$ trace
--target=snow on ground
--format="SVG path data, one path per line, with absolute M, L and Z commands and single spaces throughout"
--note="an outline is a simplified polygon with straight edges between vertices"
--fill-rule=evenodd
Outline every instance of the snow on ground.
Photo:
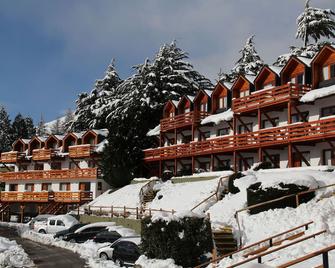
M 191 210 L 195 206 L 215 192 L 218 184 L 219 179 L 217 178 L 215 179 L 195 182 L 181 183 L 173 183 L 170 181 L 156 185 L 154 190 L 159 190 L 155 198 L 149 206 L 149 208 L 156 209 L 174 210 L 177 211 Z M 215 201 L 214 197 L 211 201 Z
M 148 259 L 146 256 L 142 255 L 136 262 L 136 264 L 141 265 L 141 267 L 146 268 L 183 268 L 180 266 L 176 265 L 173 259 L 160 260 L 158 259 Z
M 145 183 L 138 183 L 134 184 L 131 184 L 124 187 L 120 189 L 115 191 L 109 190 L 104 193 L 89 203 L 87 206 L 90 206 L 91 209 L 94 210 L 94 206 L 103 206 L 110 207 L 112 206 L 117 207 L 121 207 L 125 206 L 128 207 L 135 208 L 140 206 L 140 201 L 139 194 L 140 190 Z
M 241 232 L 234 217 L 235 211 L 246 207 L 247 202 L 246 189 L 250 184 L 260 181 L 267 186 L 276 186 L 282 177 L 283 182 L 292 182 L 315 188 L 335 183 L 335 172 L 320 171 L 309 169 L 295 169 L 294 171 L 286 170 L 281 170 L 277 172 L 274 170 L 263 170 L 256 172 L 247 172 L 247 176 L 241 178 L 235 181 L 234 185 L 240 189 L 240 193 L 226 195 L 223 199 L 211 207 L 208 211 L 211 217 L 212 227 L 217 228 L 224 225 L 231 225 L 237 239 L 242 238 L 243 245 L 247 245 L 292 228 L 310 221 L 315 221 L 306 232 L 307 235 L 326 229 L 327 233 L 280 251 L 272 254 L 265 258 L 265 264 L 276 266 L 311 252 L 333 244 L 335 240 L 335 196 L 329 194 L 335 193 L 335 187 L 318 190 L 315 198 L 309 202 L 301 205 L 297 208 L 274 209 L 259 213 L 255 215 L 250 215 L 246 212 L 242 212 L 237 215 L 241 226 Z M 220 268 L 226 267 L 227 265 L 243 259 L 239 254 L 233 259 L 225 259 L 220 262 Z M 300 266 L 293 267 L 313 267 L 319 265 L 318 259 L 316 258 Z M 331 263 L 335 263 L 335 251 L 330 253 Z
M 32 262 L 21 246 L 16 243 L 16 241 L 7 239 L 8 238 L 0 237 L 0 267 L 33 267 L 35 266 L 33 262 Z
M 330 86 L 317 89 L 312 90 L 303 95 L 300 99 L 300 101 L 305 103 L 308 102 L 312 102 L 316 100 L 317 99 L 325 97 L 331 95 L 335 94 L 335 85 Z

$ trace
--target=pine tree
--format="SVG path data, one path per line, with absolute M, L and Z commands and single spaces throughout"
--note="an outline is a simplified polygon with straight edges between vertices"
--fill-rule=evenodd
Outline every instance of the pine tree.
M 86 93 L 81 93 L 76 103 L 77 106 L 74 115 L 73 121 L 70 128 L 76 131 L 80 131 L 85 130 L 91 128 L 101 128 L 106 127 L 105 116 L 104 112 L 106 108 L 112 100 L 113 95 L 118 85 L 122 82 L 117 72 L 116 72 L 114 60 L 113 60 L 106 70 L 105 76 L 103 79 L 97 80 L 93 89 L 90 94 Z
M 30 117 L 26 117 L 25 120 L 26 129 L 27 131 L 26 130 L 27 135 L 25 136 L 22 137 L 27 139 L 30 138 L 36 134 L 36 130 L 34 126 L 33 119 Z
M 305 6 L 303 13 L 298 16 L 297 21 L 297 26 L 298 26 L 296 34 L 296 38 L 302 39 L 304 43 L 304 47 L 306 47 L 308 43 L 311 37 L 317 43 L 321 37 L 325 37 L 329 38 L 331 37 L 335 37 L 335 21 L 333 17 L 335 14 L 332 10 L 328 9 L 323 9 L 311 7 L 309 5 L 310 0 L 307 0 Z
M 10 120 L 8 115 L 4 107 L 2 105 L 0 108 L 0 153 L 3 152 L 9 151 L 11 150 L 12 140 L 11 136 L 12 132 Z
M 57 135 L 62 134 L 62 124 L 59 117 L 58 117 L 51 127 L 50 132 L 51 130 L 51 134 Z
M 41 117 L 37 127 L 36 128 L 36 135 L 41 136 L 47 135 L 46 134 L 47 130 L 46 132 L 45 122 L 42 114 L 41 113 Z
M 222 80 L 228 82 L 232 82 L 236 79 L 239 74 L 247 74 L 256 75 L 260 70 L 263 67 L 264 63 L 263 61 L 258 54 L 255 48 L 255 45 L 253 40 L 255 35 L 251 35 L 247 40 L 245 45 L 239 52 L 241 55 L 240 59 L 236 62 L 236 64 L 232 70 L 228 73 L 220 73 L 219 76 L 219 80 Z
M 61 132 L 64 133 L 65 133 L 70 130 L 71 125 L 74 119 L 74 115 L 71 109 L 67 109 L 67 111 L 66 111 L 64 119 L 62 120 L 61 127 Z
M 108 106 L 108 112 L 107 121 L 109 128 L 109 142 L 105 149 L 106 150 L 103 168 L 103 173 L 107 181 L 116 180 L 122 174 L 121 178 L 125 181 L 131 176 L 138 175 L 140 170 L 139 166 L 143 158 L 142 149 L 152 146 L 152 140 L 146 136 L 147 131 L 156 126 L 159 122 L 163 107 L 167 100 L 172 99 L 178 100 L 182 96 L 186 94 L 194 95 L 200 88 L 205 89 L 209 89 L 213 87 L 210 81 L 194 69 L 192 65 L 186 61 L 188 57 L 187 53 L 177 47 L 176 43 L 172 42 L 171 44 L 162 46 L 152 61 L 146 59 L 144 63 L 134 67 L 136 73 L 119 85 L 113 99 Z M 112 165 L 110 160 L 112 154 Z

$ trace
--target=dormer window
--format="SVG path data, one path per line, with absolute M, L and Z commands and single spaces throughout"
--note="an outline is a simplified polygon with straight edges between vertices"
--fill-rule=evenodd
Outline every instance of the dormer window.
M 245 97 L 249 95 L 250 95 L 249 90 L 244 90 L 246 91 L 241 91 L 240 93 L 240 97 Z
M 174 110 L 173 112 L 172 110 L 169 114 L 169 116 L 170 118 L 175 116 Z
M 267 89 L 272 88 L 274 83 L 273 82 L 269 82 L 271 83 L 264 84 L 262 88 L 263 89 Z
M 208 108 L 208 104 L 206 103 L 201 103 L 200 107 L 200 111 L 205 112 L 207 112 Z
M 323 81 L 328 80 L 335 78 L 335 64 L 331 64 L 333 65 L 329 65 L 323 66 L 322 71 L 322 79 Z
M 289 81 L 293 84 L 297 84 L 301 85 L 304 84 L 304 75 L 305 74 L 301 73 L 296 75 L 292 77 L 291 76 L 291 81 Z
M 228 108 L 227 107 L 227 96 L 222 96 L 219 98 L 218 107 L 220 109 Z
M 183 112 L 188 113 L 190 112 L 190 108 L 185 108 L 185 111 Z

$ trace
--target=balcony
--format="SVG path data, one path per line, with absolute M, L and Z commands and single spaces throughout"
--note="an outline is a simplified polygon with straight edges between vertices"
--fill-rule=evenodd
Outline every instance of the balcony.
M 209 115 L 209 113 L 205 112 L 198 112 L 192 111 L 194 112 L 190 112 L 166 118 L 160 120 L 160 125 L 162 133 L 163 132 L 174 129 L 189 126 L 191 126 L 198 123 L 203 119 Z
M 6 202 L 47 202 L 52 201 L 64 203 L 79 203 L 93 200 L 92 199 L 92 192 L 1 192 L 1 201 Z
M 32 151 L 34 152 L 33 153 L 32 158 L 35 161 L 46 161 L 50 160 L 56 156 L 59 151 L 60 150 L 54 149 L 36 149 Z
M 85 145 L 70 146 L 69 149 L 69 156 L 72 158 L 83 158 L 93 156 L 91 155 L 95 153 L 96 146 L 88 144 L 83 144 Z
M 268 147 L 282 145 L 286 145 L 289 143 L 304 143 L 314 141 L 321 141 L 328 138 L 335 138 L 335 118 L 327 119 L 303 123 L 297 123 L 286 126 L 266 129 L 255 132 L 246 133 L 233 136 L 226 136 L 199 142 L 192 142 L 189 144 L 183 144 L 144 150 L 144 160 L 148 162 L 153 161 L 164 160 L 201 155 L 209 155 L 215 153 L 232 152 L 235 150 L 239 150 L 256 149 L 260 147 Z
M 6 172 L 0 173 L 0 181 L 25 180 L 52 180 L 63 179 L 67 180 L 71 179 L 96 179 L 98 175 L 98 171 L 97 168 L 87 168 L 85 169 L 80 169 L 58 170 L 35 171 L 12 172 Z
M 279 104 L 288 102 L 290 100 L 297 100 L 301 97 L 306 93 L 312 89 L 307 86 L 296 85 L 292 84 L 287 84 L 282 86 L 262 90 L 254 92 L 248 96 L 237 98 L 233 100 L 233 109 L 234 113 L 238 113 L 254 111 L 260 108 Z
M 16 151 L 12 151 L 10 152 L 5 152 L 1 153 L 1 162 L 4 163 L 15 163 L 19 161 L 19 160 L 23 160 L 25 157 L 25 153 L 20 152 Z

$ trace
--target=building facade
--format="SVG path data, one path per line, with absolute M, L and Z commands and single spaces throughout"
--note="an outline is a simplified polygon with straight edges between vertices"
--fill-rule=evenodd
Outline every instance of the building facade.
M 60 213 L 91 200 L 107 190 L 109 186 L 104 180 L 100 178 L 99 163 L 103 147 L 106 142 L 108 131 L 104 130 L 91 130 L 81 133 L 69 133 L 65 135 L 52 135 L 45 137 L 36 136 L 29 139 L 20 139 L 14 142 L 12 151 L 8 152 L 3 152 L 1 155 L 2 172 L 0 174 L 0 181 L 4 183 L 4 189 L 1 193 L 1 200 L 0 213 L 16 213 L 33 215 L 39 213 L 55 214 Z
M 284 67 L 264 66 L 256 76 L 248 75 L 240 75 L 233 84 L 226 83 L 222 81 L 218 82 L 213 91 L 200 90 L 196 96 L 185 96 L 178 101 L 170 101 L 165 105 L 162 118 L 160 122 L 160 131 L 157 136 L 159 147 L 144 150 L 144 162 L 152 175 L 161 175 L 163 171 L 170 170 L 176 175 L 184 175 L 193 173 L 198 170 L 212 171 L 230 169 L 237 171 L 249 169 L 254 163 L 265 161 L 270 162 L 274 168 L 280 168 L 321 165 L 335 165 L 335 46 L 325 45 L 313 59 L 302 57 L 291 56 Z

